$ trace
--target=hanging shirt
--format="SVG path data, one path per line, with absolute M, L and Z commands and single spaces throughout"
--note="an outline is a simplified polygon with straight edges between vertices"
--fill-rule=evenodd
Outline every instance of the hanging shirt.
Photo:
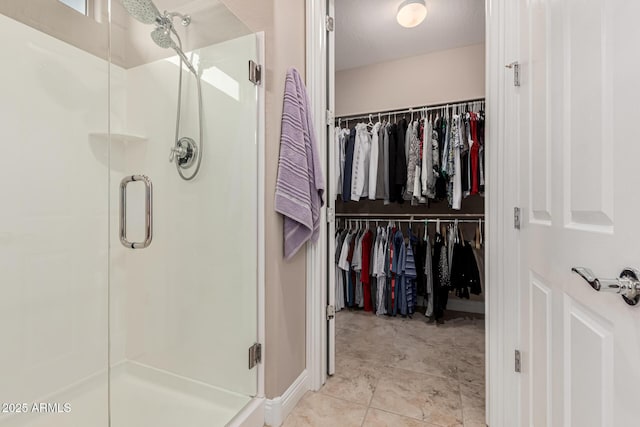
M 457 210 L 461 210 L 462 192 L 462 179 L 461 156 L 462 145 L 460 131 L 460 115 L 455 115 L 452 120 L 452 147 L 454 151 L 454 159 L 453 178 L 451 202 L 451 208 Z
M 351 184 L 351 201 L 359 201 L 360 197 L 368 197 L 369 175 L 369 170 L 371 143 L 370 135 L 364 122 L 356 125 L 356 135 L 353 160 Z
M 342 200 L 346 202 L 351 200 L 352 174 L 355 143 L 356 133 L 356 129 L 354 128 L 350 130 L 349 136 L 346 140 L 345 153 L 345 159 L 344 174 L 342 196 Z
M 416 170 L 418 164 L 419 152 L 419 142 L 417 132 L 418 121 L 414 121 L 409 124 L 406 137 L 408 153 L 407 162 L 407 175 L 406 186 L 404 196 L 404 200 L 411 200 L 413 196 Z
M 337 190 L 337 195 L 342 194 L 344 177 L 345 155 L 346 143 L 348 138 L 349 132 L 347 129 L 343 129 L 336 127 L 335 137 L 336 147 L 336 153 L 335 158 L 336 160 L 335 169 L 336 167 L 335 176 L 337 176 L 336 182 Z
M 426 249 L 426 253 L 424 267 L 424 271 L 426 282 L 427 308 L 426 309 L 425 316 L 429 317 L 433 317 L 434 305 L 434 276 L 432 260 L 433 255 L 432 252 L 432 246 L 429 237 L 425 238 Z
M 403 193 L 403 189 L 406 184 L 407 176 L 407 165 L 405 151 L 405 142 L 408 125 L 407 121 L 403 119 L 397 124 L 392 125 L 390 133 L 390 144 L 389 148 L 390 152 L 390 202 L 404 203 Z
M 434 146 L 433 129 L 433 123 L 431 119 L 426 122 L 426 126 L 424 134 L 423 152 L 422 171 L 421 177 L 422 179 L 422 193 L 425 197 L 430 199 L 435 198 L 435 178 L 436 176 L 434 172 L 434 153 L 437 160 L 437 140 Z
M 369 230 L 367 230 L 362 239 L 362 265 L 361 280 L 363 287 L 363 302 L 365 311 L 372 311 L 371 296 L 371 290 L 370 286 L 371 284 L 369 273 L 370 269 L 370 262 L 371 248 L 373 237 L 373 233 Z
M 484 194 L 485 186 L 484 163 L 485 131 L 485 116 L 484 111 L 480 111 L 478 115 L 477 131 L 478 135 L 479 143 L 480 147 L 479 148 L 479 191 Z
M 479 150 L 480 146 L 478 142 L 477 129 L 477 116 L 475 113 L 471 113 L 471 120 L 470 124 L 471 128 L 471 136 L 473 143 L 470 154 L 471 160 L 471 171 L 472 179 L 471 194 L 474 195 L 479 193 Z
M 383 168 L 384 174 L 383 176 L 384 192 L 383 198 L 385 206 L 390 203 L 390 141 L 389 137 L 391 124 L 387 122 L 383 127 L 382 131 L 383 139 Z
M 388 158 L 388 153 L 384 153 L 384 141 L 385 127 L 381 122 L 378 131 L 378 163 L 376 177 L 375 195 L 375 199 L 382 200 L 385 198 L 385 161 L 387 155 Z M 387 169 L 386 174 L 389 174 Z M 371 197 L 371 190 L 370 195 Z
M 413 249 L 411 242 L 415 237 L 410 233 L 409 242 L 406 246 L 406 259 L 404 271 L 405 277 L 405 298 L 406 304 L 405 315 L 411 315 L 414 313 L 416 290 L 416 283 L 417 275 L 416 266 Z
M 381 126 L 381 122 L 377 122 L 374 126 L 371 132 L 369 171 L 368 197 L 371 201 L 376 199 L 378 178 L 379 152 L 379 130 Z

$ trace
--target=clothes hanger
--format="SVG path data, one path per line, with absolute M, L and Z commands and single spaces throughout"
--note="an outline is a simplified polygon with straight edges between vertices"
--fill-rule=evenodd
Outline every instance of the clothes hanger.
M 461 242 L 464 246 L 465 244 L 465 240 L 462 228 L 461 226 L 459 229 L 458 227 L 458 232 L 460 239 L 460 244 Z
M 455 219 L 454 222 L 453 229 L 454 237 L 454 241 L 455 243 L 459 243 L 458 236 L 458 219 Z

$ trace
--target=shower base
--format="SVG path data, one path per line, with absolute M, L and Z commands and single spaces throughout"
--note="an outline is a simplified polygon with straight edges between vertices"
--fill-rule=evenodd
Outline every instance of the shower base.
M 252 398 L 217 388 L 134 362 L 125 362 L 112 369 L 111 396 L 111 427 L 170 427 L 183 426 L 224 427 L 249 404 Z M 108 427 L 108 420 L 106 374 L 101 374 L 81 383 L 58 395 L 41 400 L 47 402 L 68 402 L 71 406 L 71 413 L 22 414 L 0 417 L 0 427 Z

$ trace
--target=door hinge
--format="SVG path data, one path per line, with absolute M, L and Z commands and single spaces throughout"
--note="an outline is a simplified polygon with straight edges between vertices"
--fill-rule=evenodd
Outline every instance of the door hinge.
M 326 110 L 326 122 L 328 126 L 332 126 L 334 121 L 334 115 L 333 111 L 329 110 Z
M 519 230 L 521 227 L 521 209 L 518 207 L 514 207 L 514 228 Z
M 326 311 L 327 315 L 326 318 L 327 320 L 331 320 L 335 318 L 335 306 L 333 305 L 328 305 Z
M 514 75 L 514 86 L 519 87 L 520 85 L 520 64 L 516 61 L 515 61 L 505 66 L 507 67 L 505 68 L 513 69 Z
M 515 350 L 515 372 L 517 373 L 521 373 L 521 353 L 519 350 Z
M 253 60 L 249 60 L 249 80 L 256 85 L 260 85 L 262 80 L 262 70 L 261 65 L 257 64 Z
M 261 344 L 259 343 L 254 343 L 249 349 L 249 369 L 251 369 L 255 367 L 258 363 L 261 363 L 262 359 L 262 353 Z
M 325 23 L 326 31 L 331 32 L 335 31 L 334 30 L 334 18 L 331 16 L 327 15 L 325 18 Z
M 327 210 L 327 223 L 331 223 L 335 222 L 335 208 L 333 207 L 328 207 Z

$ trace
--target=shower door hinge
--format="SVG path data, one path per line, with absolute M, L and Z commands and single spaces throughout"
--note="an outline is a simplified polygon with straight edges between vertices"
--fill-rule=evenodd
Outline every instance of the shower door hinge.
M 505 68 L 513 69 L 514 73 L 514 86 L 519 87 L 520 85 L 520 64 L 516 61 L 515 61 L 505 66 L 507 67 Z
M 334 18 L 331 16 L 327 15 L 325 18 L 325 23 L 326 31 L 329 32 L 333 32 L 334 30 Z
M 256 85 L 260 85 L 262 81 L 262 70 L 261 65 L 257 64 L 253 60 L 249 60 L 249 80 Z
M 256 366 L 256 365 L 262 361 L 261 358 L 262 354 L 261 345 L 260 343 L 256 343 L 250 347 L 249 350 L 249 369 L 251 369 Z
M 515 350 L 515 372 L 517 373 L 521 373 L 521 353 L 519 350 Z
M 514 228 L 518 230 L 521 228 L 521 209 L 518 207 L 514 207 Z
M 327 320 L 331 320 L 335 318 L 335 306 L 333 305 L 328 305 L 326 311 L 326 318 Z
M 327 210 L 327 223 L 331 223 L 335 222 L 335 208 L 333 207 L 328 207 Z
M 334 115 L 333 111 L 329 110 L 326 110 L 326 122 L 328 126 L 332 126 L 334 121 Z

